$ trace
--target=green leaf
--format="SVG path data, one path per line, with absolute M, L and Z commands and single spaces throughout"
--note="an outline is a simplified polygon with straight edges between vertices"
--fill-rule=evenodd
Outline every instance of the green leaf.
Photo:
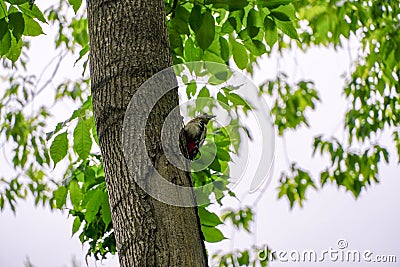
M 290 19 L 288 15 L 282 12 L 276 11 L 271 11 L 271 16 L 272 16 L 278 20 L 281 21 L 286 21 L 284 22 L 290 21 Z
M 222 172 L 221 164 L 220 163 L 218 159 L 219 158 L 214 158 L 214 160 L 212 162 L 209 166 L 209 168 L 218 172 Z M 214 183 L 215 186 L 218 183 Z M 212 156 L 212 154 L 209 155 Z
M 110 208 L 108 196 L 107 192 L 104 192 L 103 195 L 101 207 L 101 213 L 103 222 L 106 224 L 106 229 L 110 222 L 112 221 Z
M 20 5 L 24 3 L 26 3 L 29 1 L 27 0 L 8 0 L 6 1 L 14 5 Z
M 220 44 L 221 58 L 226 62 L 230 61 L 229 60 L 230 54 L 229 48 L 229 44 L 227 40 L 221 36 L 219 39 Z
M 92 145 L 92 141 L 90 133 L 90 128 L 88 124 L 88 120 L 82 119 L 80 119 L 74 131 L 73 136 L 74 143 L 73 147 L 75 152 L 78 154 L 81 159 L 86 159 L 88 156 L 90 152 Z
M 69 122 L 76 118 L 85 116 L 87 111 L 87 110 L 91 110 L 92 106 L 92 96 L 88 96 L 87 100 L 83 103 L 81 107 L 80 107 L 75 110 L 74 111 L 69 119 L 64 122 L 64 123 Z M 58 125 L 57 126 L 58 128 Z
M 67 155 L 68 148 L 68 144 L 67 131 L 56 136 L 53 141 L 50 147 L 50 155 L 53 161 L 55 166 L 60 161 Z
M 242 41 L 249 40 L 250 38 L 249 34 L 249 30 L 247 28 L 245 29 L 244 29 L 238 33 L 238 37 L 240 37 L 236 39 L 241 39 Z
M 261 5 L 270 9 L 273 8 L 275 8 L 281 5 L 285 5 L 289 4 L 294 0 L 257 0 L 256 3 Z
M 95 190 L 95 192 L 87 203 L 86 208 L 85 218 L 88 223 L 92 222 L 96 216 L 100 208 L 100 206 L 102 202 L 102 191 L 98 189 L 99 190 Z
M 195 47 L 194 40 L 193 42 L 192 38 L 188 38 L 185 43 L 184 48 L 184 54 L 185 60 L 186 62 L 197 61 L 201 59 L 201 55 L 200 54 L 201 50 L 199 48 Z
M 219 160 L 228 162 L 232 159 L 231 158 L 228 151 L 224 149 L 222 149 L 218 147 L 217 150 L 217 156 Z
M 228 1 L 229 3 L 229 11 L 241 10 L 242 9 L 248 5 L 248 0 L 230 0 Z
M 11 5 L 10 7 L 9 5 L 8 14 L 17 13 L 19 12 L 18 8 L 13 5 Z
M 233 20 L 227 20 L 226 20 L 222 26 L 221 33 L 224 34 L 229 34 L 233 32 L 234 31 L 234 27 L 232 25 L 231 21 L 234 23 L 236 23 L 236 22 L 235 18 L 231 18 L 229 18 Z
M 25 25 L 23 16 L 21 12 L 17 12 L 9 14 L 8 19 L 9 17 L 9 26 L 12 31 L 13 34 L 17 41 L 21 39 L 22 33 L 23 35 Z
M 222 105 L 224 109 L 225 108 L 228 108 L 229 104 L 228 106 L 228 101 L 226 97 L 220 92 L 218 92 L 217 96 L 217 100 L 223 103 L 224 104 L 226 105 Z
M 7 7 L 5 3 L 3 2 L 5 1 L 0 0 L 0 19 L 1 19 L 7 16 Z
M 69 187 L 70 195 L 70 199 L 72 204 L 75 209 L 79 209 L 80 205 L 81 202 L 83 198 L 83 194 L 81 188 L 80 188 L 78 183 L 75 179 L 70 182 Z
M 202 22 L 201 6 L 199 5 L 194 5 L 194 6 L 189 17 L 189 24 L 192 29 L 195 33 L 200 29 Z
M 182 19 L 178 17 L 174 17 L 171 21 L 172 25 L 177 32 L 181 34 L 188 34 L 190 33 L 188 24 L 187 23 L 187 22 Z
M 297 19 L 296 16 L 296 14 L 294 6 L 291 4 L 287 4 L 289 5 L 282 5 L 275 9 L 271 10 L 271 14 L 277 13 L 284 14 L 284 17 L 287 18 L 289 19 L 287 20 L 292 20 L 292 21 Z M 283 15 L 279 15 L 277 16 L 282 16 Z M 278 17 L 276 18 L 280 19 Z
M 200 111 L 206 106 L 209 101 L 210 93 L 206 86 L 205 86 L 199 91 L 198 95 L 196 99 L 196 109 Z
M 274 21 L 267 17 L 264 20 L 265 35 L 265 39 L 268 45 L 272 48 L 275 43 L 277 42 L 278 36 L 276 24 Z
M 296 30 L 292 22 L 290 21 L 283 21 L 275 20 L 275 22 L 278 28 L 284 33 L 293 39 L 298 40 L 299 40 L 299 38 Z
M 69 4 L 72 5 L 73 9 L 75 13 L 76 14 L 80 7 L 82 3 L 82 0 L 68 0 Z
M 182 5 L 179 5 L 175 10 L 174 12 L 175 16 L 180 18 L 186 22 L 188 22 L 190 15 L 189 11 Z
M 203 14 L 202 19 L 202 23 L 196 34 L 196 39 L 200 47 L 204 50 L 205 50 L 210 46 L 214 39 L 215 33 L 215 22 L 213 17 L 211 13 L 208 10 Z
M 226 95 L 229 101 L 230 100 L 234 105 L 239 106 L 243 106 L 248 107 L 250 108 L 248 103 L 239 95 L 235 93 L 227 93 Z
M 2 40 L 5 35 L 6 35 L 9 30 L 8 28 L 8 24 L 5 18 L 1 18 L 3 19 L 0 19 L 0 40 Z
M 239 69 L 244 69 L 247 67 L 248 61 L 248 56 L 245 47 L 241 44 L 237 42 L 234 38 L 230 37 L 229 40 L 232 47 L 232 50 L 233 58 L 236 64 Z
M 53 135 L 57 133 L 62 129 L 63 129 L 67 122 L 69 122 L 68 119 L 67 121 L 61 122 L 59 122 L 56 126 L 54 131 L 46 133 L 46 139 L 47 141 L 51 139 Z
M 72 235 L 74 235 L 79 229 L 81 225 L 81 221 L 79 217 L 77 217 L 79 216 L 75 217 L 72 228 Z
M 22 49 L 22 39 L 19 39 L 17 42 L 16 40 L 12 35 L 11 38 L 11 45 L 10 49 L 7 54 L 6 57 L 12 61 L 12 62 L 16 62 L 18 59 L 21 53 Z
M 169 39 L 171 47 L 174 51 L 182 48 L 182 39 L 179 33 L 178 33 L 174 30 L 170 30 L 169 33 Z
M 201 224 L 201 225 L 208 226 L 212 226 L 210 227 L 216 226 L 220 224 L 222 224 L 222 222 L 218 216 L 216 214 L 205 209 L 206 208 L 201 206 L 199 207 L 198 208 L 198 212 Z
M 229 17 L 227 21 L 228 21 L 233 28 L 233 29 L 237 31 L 240 30 L 241 26 L 240 24 L 240 27 L 235 17 Z
M 250 51 L 250 53 L 256 56 L 260 56 L 265 53 L 266 53 L 266 48 L 264 43 L 260 41 L 256 40 L 247 40 L 249 41 L 244 41 L 244 44 L 246 48 Z
M 247 29 L 249 37 L 251 38 L 255 38 L 258 34 L 260 32 L 260 28 L 258 27 L 248 27 Z
M 76 63 L 80 60 L 88 53 L 90 48 L 89 45 L 85 45 L 80 51 L 79 54 L 79 58 L 74 62 Z
M 210 95 L 209 91 L 206 86 L 204 86 L 200 91 L 198 95 L 198 98 L 203 98 L 201 97 L 208 98 L 210 97 Z
M 2 38 L 0 42 L 0 56 L 6 55 L 9 51 L 11 46 L 11 33 L 8 29 L 7 31 L 3 37 Z
M 260 17 L 259 13 L 255 9 L 251 9 L 248 14 L 247 19 L 247 27 L 257 27 L 261 26 L 260 21 Z
M 36 4 L 33 4 L 32 6 L 28 3 L 26 3 L 21 5 L 20 4 L 19 8 L 23 13 L 23 14 L 28 16 L 32 18 L 36 18 L 40 21 L 44 23 L 46 23 L 46 20 L 43 14 Z
M 62 186 L 60 186 L 53 192 L 53 196 L 56 202 L 56 206 L 58 209 L 62 209 L 64 206 L 66 202 L 66 198 L 68 193 L 68 189 L 66 187 Z
M 25 23 L 24 32 L 23 34 L 27 36 L 37 36 L 41 34 L 43 34 L 42 28 L 41 28 L 40 24 L 33 19 L 25 15 L 23 15 L 24 21 Z
M 206 241 L 212 243 L 220 242 L 221 241 L 225 239 L 227 239 L 226 238 L 218 228 L 212 227 L 202 225 L 201 227 L 205 240 Z
M 218 53 L 213 52 L 208 49 L 208 50 L 205 51 L 202 58 L 205 61 L 216 62 L 221 64 L 225 64 L 225 62 L 221 57 L 219 51 L 218 52 Z
M 187 86 L 186 90 L 188 99 L 191 99 L 196 93 L 197 89 L 197 85 L 195 81 L 191 81 Z
M 249 253 L 248 251 L 243 251 L 241 254 L 241 256 L 237 258 L 238 262 L 240 265 L 240 266 L 245 265 L 243 266 L 248 266 L 250 262 Z
M 211 3 L 214 7 L 227 9 L 228 7 L 229 1 L 231 0 L 207 0 L 203 1 L 205 5 L 210 5 Z

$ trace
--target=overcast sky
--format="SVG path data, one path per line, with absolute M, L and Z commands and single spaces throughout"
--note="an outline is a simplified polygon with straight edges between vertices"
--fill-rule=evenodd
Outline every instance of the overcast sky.
M 381 141 L 389 150 L 391 157 L 389 165 L 380 164 L 380 183 L 374 185 L 361 195 L 357 200 L 349 193 L 330 185 L 317 192 L 310 192 L 303 208 L 296 207 L 291 211 L 287 200 L 277 200 L 277 189 L 280 172 L 288 167 L 282 139 L 277 138 L 275 164 L 271 182 L 254 210 L 256 214 L 256 223 L 252 225 L 253 235 L 248 235 L 236 232 L 232 237 L 232 229 L 224 226 L 223 231 L 230 239 L 217 244 L 207 244 L 210 251 L 225 250 L 249 247 L 254 244 L 267 244 L 276 250 L 290 251 L 314 250 L 318 253 L 331 248 L 338 249 L 338 239 L 346 240 L 349 249 L 362 251 L 369 250 L 375 255 L 397 255 L 397 263 L 368 263 L 368 266 L 400 266 L 400 218 L 399 211 L 400 195 L 397 191 L 400 186 L 400 170 L 397 164 L 397 157 L 390 137 L 387 133 L 382 136 Z M 286 150 L 290 160 L 298 162 L 300 166 L 311 171 L 315 175 L 327 165 L 327 158 L 311 158 L 312 137 L 320 133 L 342 137 L 342 123 L 346 102 L 342 94 L 343 80 L 340 75 L 349 71 L 349 54 L 347 50 L 338 50 L 322 48 L 315 48 L 304 54 L 298 51 L 288 54 L 279 64 L 281 69 L 291 75 L 291 79 L 309 79 L 314 81 L 322 100 L 315 111 L 307 113 L 312 128 L 288 133 L 286 137 Z M 71 266 L 71 260 L 74 256 L 83 267 L 86 248 L 82 248 L 77 236 L 71 237 L 72 218 L 67 218 L 67 212 L 51 211 L 47 208 L 34 207 L 32 199 L 19 202 L 16 216 L 7 208 L 0 215 L 0 267 L 22 267 L 28 256 L 35 267 Z M 53 35 L 50 28 L 46 27 L 46 36 L 32 38 L 32 47 L 29 53 L 31 59 L 30 70 L 41 70 L 52 58 Z M 276 75 L 277 59 L 273 58 L 263 58 L 259 68 L 255 71 L 254 82 L 259 84 L 269 77 Z M 81 68 L 73 66 L 74 59 L 68 59 L 63 64 L 54 84 L 68 77 L 78 77 L 81 73 Z M 67 102 L 57 106 L 52 124 L 65 119 L 73 109 Z M 228 201 L 233 208 L 251 206 L 258 193 L 246 196 L 242 203 L 235 201 Z M 96 266 L 118 266 L 117 256 L 113 256 Z M 336 266 L 364 266 L 364 263 L 332 262 Z M 11 175 L 11 170 L 2 168 L 2 176 Z M 310 266 L 310 263 L 291 263 L 290 266 Z M 258 149 L 257 144 L 250 146 L 249 154 L 255 153 L 253 149 Z M 326 259 L 320 266 L 326 266 L 331 262 Z M 283 263 L 275 262 L 270 266 L 279 266 Z M 95 266 L 91 259 L 88 266 Z M 355 50 L 357 46 L 353 44 L 351 48 Z M 244 187 L 237 191 L 246 191 Z M 4 161 L 4 155 L 0 159 Z

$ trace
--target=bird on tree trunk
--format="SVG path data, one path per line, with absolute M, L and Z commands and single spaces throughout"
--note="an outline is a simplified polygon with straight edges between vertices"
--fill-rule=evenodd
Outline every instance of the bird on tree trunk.
M 204 113 L 196 117 L 189 121 L 183 129 L 183 132 L 186 139 L 187 150 L 189 159 L 192 160 L 195 158 L 198 153 L 200 148 L 203 144 L 206 137 L 207 131 L 207 125 L 210 120 L 215 117 L 215 116 Z

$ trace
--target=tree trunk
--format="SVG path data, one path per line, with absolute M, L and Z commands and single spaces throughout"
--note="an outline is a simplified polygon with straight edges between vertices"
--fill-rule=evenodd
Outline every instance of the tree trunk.
M 125 112 L 131 98 L 139 86 L 157 72 L 172 65 L 171 54 L 165 20 L 164 4 L 162 0 L 133 0 L 129 1 L 87 0 L 90 43 L 90 68 L 94 113 L 105 171 L 113 222 L 120 262 L 121 266 L 207 266 L 207 260 L 196 208 L 187 208 L 171 206 L 158 201 L 144 192 L 135 181 L 148 178 L 152 173 L 146 171 L 145 167 L 138 166 L 137 171 L 130 175 L 122 149 L 122 131 Z M 160 136 L 162 125 L 166 117 L 178 104 L 178 94 L 176 89 L 166 94 L 158 103 L 150 115 L 146 130 L 147 151 L 139 151 L 143 154 L 150 155 L 152 163 L 162 176 L 170 181 L 180 181 L 181 185 L 187 186 L 191 185 L 190 176 L 167 162 L 162 150 Z M 174 116 L 174 124 L 181 128 L 182 122 L 181 116 Z M 134 136 L 138 142 L 141 136 Z

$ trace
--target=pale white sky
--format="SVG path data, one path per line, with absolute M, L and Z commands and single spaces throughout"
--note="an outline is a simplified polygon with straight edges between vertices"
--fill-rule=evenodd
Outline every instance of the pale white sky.
M 271 183 L 254 209 L 256 213 L 256 222 L 252 227 L 254 234 L 250 236 L 242 233 L 236 233 L 232 236 L 232 228 L 223 227 L 224 233 L 232 238 L 217 244 L 207 244 L 207 248 L 211 251 L 245 248 L 255 244 L 267 244 L 276 250 L 314 250 L 319 253 L 330 248 L 337 249 L 337 239 L 345 239 L 348 243 L 348 249 L 361 251 L 370 250 L 376 255 L 397 255 L 397 263 L 368 263 L 368 266 L 400 266 L 400 220 L 398 204 L 400 200 L 397 190 L 400 186 L 400 171 L 390 135 L 386 133 L 380 138 L 392 155 L 389 165 L 381 165 L 380 174 L 380 183 L 372 186 L 356 200 L 351 194 L 330 185 L 318 192 L 310 192 L 303 208 L 296 207 L 290 211 L 287 200 L 277 200 L 277 188 L 280 172 L 288 167 L 281 138 L 277 140 L 275 164 Z M 43 267 L 71 266 L 71 258 L 75 257 L 85 267 L 84 256 L 87 248 L 82 248 L 77 236 L 71 237 L 72 218 L 67 218 L 67 212 L 51 211 L 47 208 L 35 207 L 29 198 L 26 202 L 20 202 L 15 216 L 8 208 L 0 216 L 0 267 L 21 267 L 28 256 L 35 266 Z M 298 51 L 288 56 L 280 62 L 280 68 L 290 75 L 296 74 L 295 79 L 306 78 L 314 81 L 322 99 L 322 103 L 318 105 L 316 111 L 307 113 L 312 128 L 289 133 L 286 137 L 286 145 L 289 158 L 299 163 L 301 167 L 311 170 L 314 175 L 328 163 L 326 158 L 311 158 L 312 136 L 319 134 L 334 134 L 342 138 L 342 121 L 346 103 L 341 93 L 343 80 L 339 77 L 349 69 L 349 55 L 347 50 L 321 49 L 315 48 L 304 54 Z M 52 57 L 53 35 L 50 28 L 46 28 L 46 36 L 32 38 L 31 61 L 31 70 L 41 70 Z M 264 58 L 254 78 L 255 83 L 259 84 L 276 73 L 276 58 Z M 73 66 L 74 58 L 64 62 L 56 79 L 59 81 L 69 77 L 78 77 L 82 70 Z M 53 124 L 66 118 L 70 114 L 65 110 L 74 110 L 69 103 L 63 103 L 54 112 Z M 114 256 L 96 265 L 118 266 L 118 259 Z M 246 196 L 241 206 L 251 205 L 258 193 Z M 363 263 L 334 262 L 335 266 L 364 266 Z M 310 266 L 310 263 L 291 263 L 290 266 Z M 232 207 L 238 208 L 240 204 L 236 201 L 228 201 Z M 330 265 L 328 260 L 321 264 L 311 263 L 317 266 Z M 88 266 L 96 266 L 91 259 Z M 270 266 L 281 266 L 277 261 Z M 249 147 L 257 149 L 257 144 Z M 295 55 L 297 63 L 292 60 Z M 237 191 L 246 190 L 240 187 Z M 44 101 L 47 94 L 42 95 Z

